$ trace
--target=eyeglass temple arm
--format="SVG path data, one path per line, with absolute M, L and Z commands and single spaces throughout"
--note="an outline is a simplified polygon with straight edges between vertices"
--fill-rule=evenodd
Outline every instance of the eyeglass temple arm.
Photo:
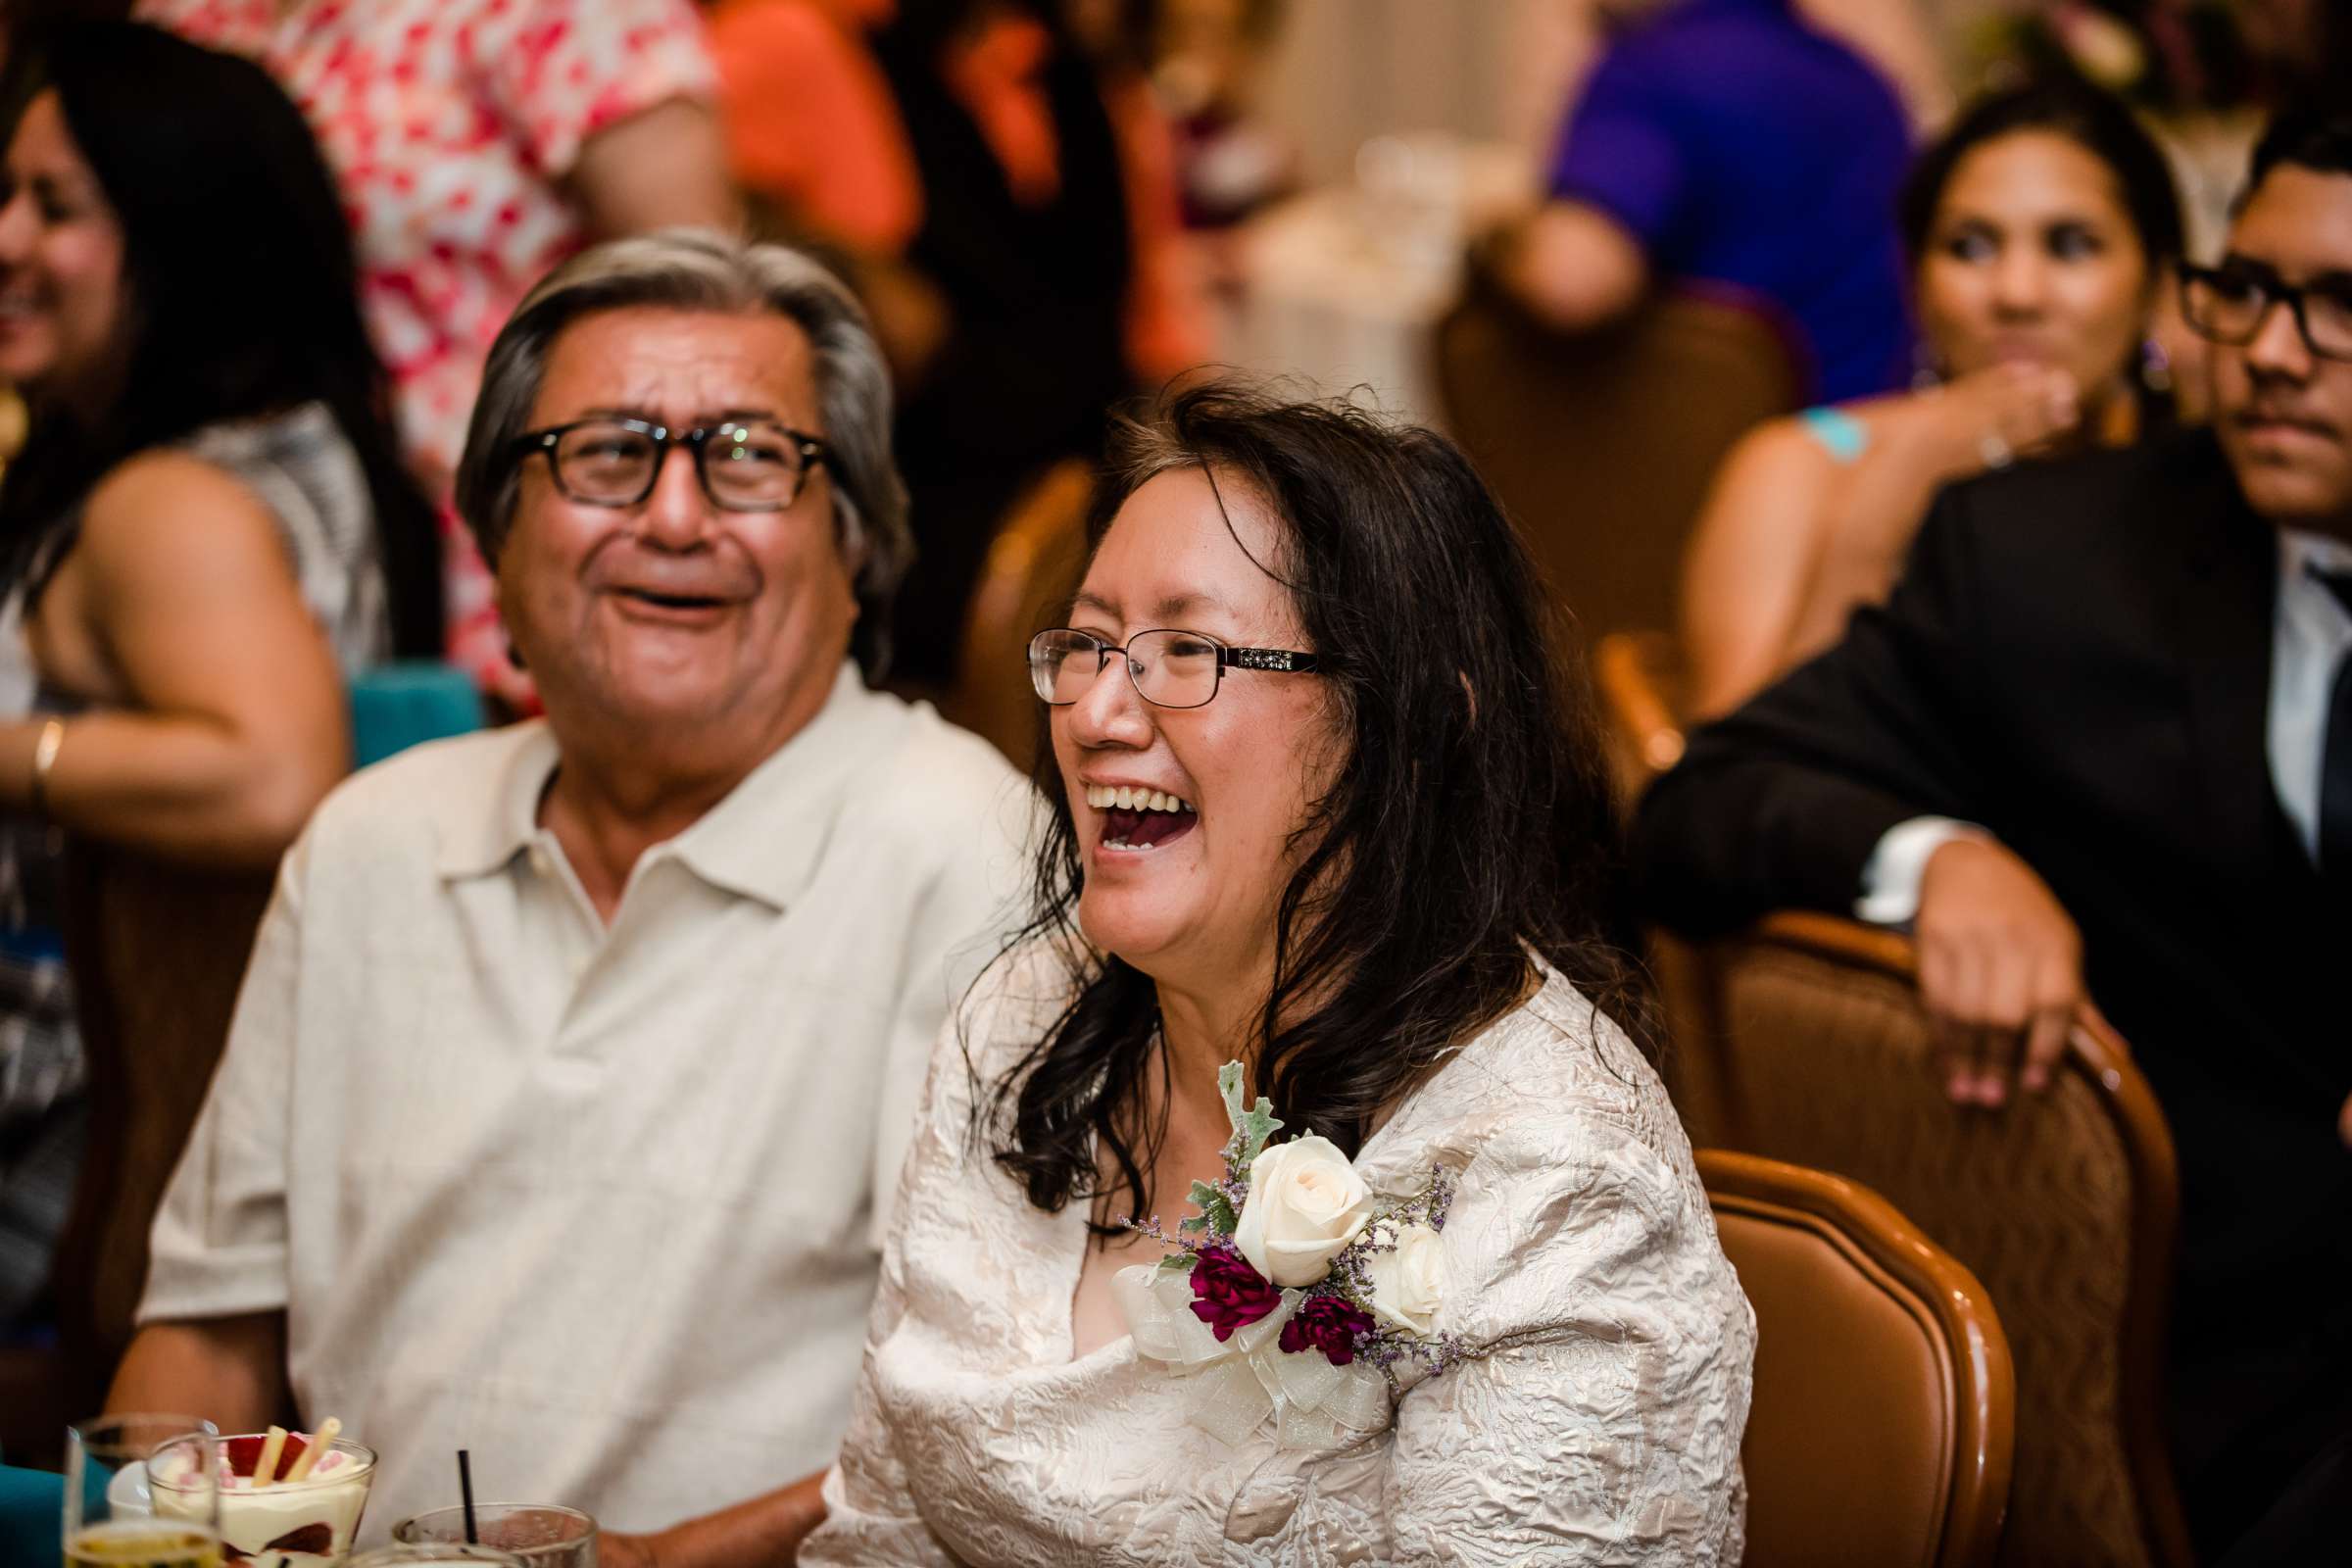
M 1285 650 L 1219 647 L 1218 663 L 1221 668 L 1233 667 L 1290 672 L 1308 672 L 1315 669 L 1318 658 L 1314 655 Z

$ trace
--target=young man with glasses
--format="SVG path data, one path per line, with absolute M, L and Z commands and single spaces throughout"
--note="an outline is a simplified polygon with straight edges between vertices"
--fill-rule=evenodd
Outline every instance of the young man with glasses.
M 2263 140 L 2221 265 L 2183 272 L 2185 318 L 2212 342 L 2214 425 L 2132 450 L 2029 466 L 1954 488 L 1940 497 L 1888 605 L 1858 613 L 1843 643 L 1690 741 L 1687 758 L 1642 803 L 1636 844 L 1651 912 L 1687 933 L 1715 933 L 1780 906 L 1809 906 L 1916 929 L 1923 999 L 1937 1022 L 1950 1097 L 1992 1111 L 2044 1086 L 2072 1019 L 2094 1000 L 2133 1047 L 2172 1122 L 2180 1166 L 2181 1230 L 2168 1394 L 2172 1443 L 2200 1550 L 2210 1559 L 2315 1560 L 2338 1554 L 2343 1467 L 2352 1376 L 2352 1015 L 2341 976 L 2352 946 L 2352 117 L 2284 117 Z
M 453 1448 L 497 1494 L 585 1507 L 608 1528 L 607 1568 L 771 1560 L 805 1528 L 848 1415 L 887 1216 L 930 1053 L 953 1002 L 1002 943 L 1031 795 L 987 744 L 866 685 L 883 668 L 891 595 L 909 553 L 882 357 L 844 288 L 797 252 L 676 232 L 600 246 L 559 269 L 522 304 L 492 349 L 458 488 L 548 717 L 396 757 L 331 796 L 288 857 L 246 981 L 223 1063 L 159 1218 L 140 1328 L 112 1397 L 259 1431 L 290 1400 L 311 1421 L 332 1412 L 380 1453 L 369 1513 L 376 1531 L 447 1500 Z

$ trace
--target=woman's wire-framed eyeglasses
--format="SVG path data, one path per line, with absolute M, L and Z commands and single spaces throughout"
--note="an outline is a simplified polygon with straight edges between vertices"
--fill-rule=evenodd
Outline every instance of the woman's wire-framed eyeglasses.
M 1134 632 L 1123 646 L 1088 632 L 1067 627 L 1043 630 L 1031 639 L 1027 652 L 1030 674 L 1038 697 L 1050 706 L 1067 706 L 1080 700 L 1114 654 L 1121 656 L 1133 687 L 1144 700 L 1163 709 L 1189 709 L 1204 706 L 1216 696 L 1225 670 L 1234 668 L 1278 673 L 1308 673 L 1318 668 L 1316 655 L 1293 650 L 1233 647 L 1209 635 L 1181 629 L 1157 628 Z

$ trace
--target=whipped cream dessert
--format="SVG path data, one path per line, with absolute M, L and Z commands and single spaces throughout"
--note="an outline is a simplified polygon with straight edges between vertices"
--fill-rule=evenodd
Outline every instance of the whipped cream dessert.
M 288 1432 L 273 1456 L 265 1435 L 241 1435 L 220 1439 L 220 1520 L 225 1562 L 257 1560 L 261 1568 L 274 1568 L 281 1557 L 287 1568 L 339 1563 L 349 1551 L 368 1495 L 376 1455 L 364 1446 L 336 1438 L 329 1429 L 325 1445 L 310 1459 L 317 1437 Z M 149 1464 L 153 1505 L 158 1516 L 199 1517 L 203 1488 L 188 1485 L 196 1449 L 173 1446 Z M 266 1456 L 272 1459 L 267 1478 L 260 1473 Z

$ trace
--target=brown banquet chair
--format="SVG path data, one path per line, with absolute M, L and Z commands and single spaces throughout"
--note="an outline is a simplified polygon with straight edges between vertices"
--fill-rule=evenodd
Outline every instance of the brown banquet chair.
M 2077 1026 L 2050 1089 L 1992 1114 L 1952 1107 L 1936 1075 L 1908 939 L 1825 915 L 1784 912 L 1732 939 L 1701 945 L 1669 984 L 1678 1049 L 1699 1058 L 1690 1071 L 1717 1096 L 1709 1135 L 1732 1148 L 1826 1170 L 1868 1184 L 1971 1270 L 1989 1292 L 2014 1352 L 2019 1424 L 2002 1563 L 2079 1568 L 2176 1568 L 2192 1560 L 2159 1421 L 2160 1367 L 2175 1243 L 2177 1181 L 2170 1132 L 2125 1043 L 2096 1021 Z
M 250 948 L 275 880 L 271 871 L 230 872 L 178 866 L 94 841 L 71 839 L 64 866 L 66 949 L 87 1074 L 87 1124 L 80 1169 L 52 1263 L 49 1288 L 58 1327 L 55 1346 L 0 1348 L 0 1448 L 19 1462 L 55 1461 L 66 1422 L 96 1412 L 133 1327 L 132 1318 L 146 1280 L 151 1221 L 203 1102 L 223 1045 Z
M 1436 377 L 1446 427 L 1480 467 L 1526 537 L 1552 589 L 1574 611 L 1588 648 L 1611 631 L 1671 625 L 1684 547 L 1716 467 L 1729 448 L 1751 427 L 1799 406 L 1804 387 L 1786 334 L 1767 314 L 1728 300 L 1690 293 L 1662 293 L 1624 321 L 1591 333 L 1566 336 L 1538 323 L 1481 266 L 1474 266 L 1463 299 L 1440 321 L 1435 337 Z
M 1012 504 L 992 541 L 966 615 L 956 680 L 942 704 L 947 717 L 992 741 L 1019 769 L 1029 768 L 1038 732 L 1039 709 L 1024 666 L 1028 639 L 1061 612 L 1078 584 L 1085 559 L 1085 527 L 1095 482 L 1090 466 L 1072 459 L 1050 468 Z
M 1678 642 L 1670 633 L 1651 630 L 1610 632 L 1599 639 L 1592 652 L 1593 674 L 1606 724 L 1606 740 L 1622 800 L 1629 810 L 1651 781 L 1679 761 L 1684 752 L 1687 721 L 1684 662 Z
M 1994 1561 L 2007 1494 L 2014 1429 L 2012 1370 L 2007 1343 L 1982 1284 L 1882 1198 L 1846 1178 L 1751 1155 L 1707 1149 L 1696 1155 L 1722 1245 L 1756 1314 L 1758 1334 L 1752 1402 L 1740 1456 L 1748 1491 L 1747 1568 L 1980 1568 Z

